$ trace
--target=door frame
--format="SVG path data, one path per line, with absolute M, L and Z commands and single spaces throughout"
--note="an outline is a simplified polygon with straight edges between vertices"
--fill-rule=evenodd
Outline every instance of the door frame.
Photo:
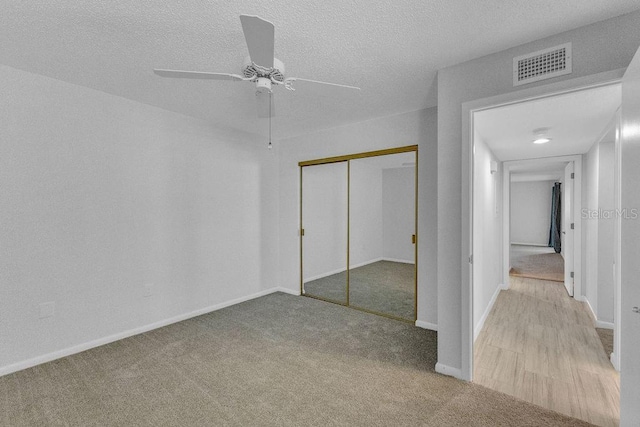
M 474 344 L 473 321 L 473 270 L 472 266 L 473 230 L 473 190 L 474 164 L 473 147 L 474 129 L 473 116 L 475 112 L 579 91 L 594 88 L 621 83 L 625 68 L 619 69 L 532 87 L 486 98 L 466 102 L 462 104 L 462 137 L 461 144 L 462 188 L 462 216 L 461 227 L 462 231 L 461 254 L 461 271 L 467 271 L 467 274 L 462 274 L 461 304 L 461 362 L 460 378 L 469 381 L 473 380 L 473 348 Z M 581 235 L 581 228 L 577 226 L 574 234 Z
M 581 201 L 582 178 L 582 155 L 570 155 L 564 156 L 508 161 L 503 162 L 503 255 L 503 283 L 508 289 L 509 285 L 510 255 L 510 232 L 511 228 L 510 219 L 510 208 L 511 172 L 510 168 L 513 166 L 520 166 L 543 165 L 553 163 L 568 163 L 573 162 L 575 175 L 574 184 L 574 202 L 573 206 L 574 222 L 576 222 L 576 227 L 573 240 L 574 246 L 574 260 L 581 260 L 582 239 L 581 234 L 577 232 L 579 226 L 574 218 L 580 218 L 582 199 Z M 576 271 L 576 276 L 574 282 L 574 293 L 570 296 L 581 295 L 582 284 L 582 279 L 576 270 L 580 270 L 581 264 L 578 269 L 574 261 L 574 271 Z M 565 270 L 567 266 L 566 257 L 565 258 Z

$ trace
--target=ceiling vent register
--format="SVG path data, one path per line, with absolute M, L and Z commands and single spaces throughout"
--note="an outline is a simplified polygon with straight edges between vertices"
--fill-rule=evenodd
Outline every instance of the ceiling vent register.
M 513 85 L 517 86 L 572 73 L 572 64 L 571 43 L 566 43 L 561 45 L 513 58 Z

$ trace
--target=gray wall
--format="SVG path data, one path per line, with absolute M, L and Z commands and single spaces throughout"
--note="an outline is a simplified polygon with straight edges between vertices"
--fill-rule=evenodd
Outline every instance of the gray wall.
M 112 95 L 0 65 L 0 112 L 3 124 L 0 128 L 0 225 L 0 372 L 7 372 L 56 355 L 126 336 L 143 328 L 250 296 L 277 285 L 277 190 L 271 185 L 277 178 L 277 159 L 255 145 L 247 135 L 222 133 L 201 121 Z M 40 319 L 39 307 L 41 303 L 55 302 L 55 315 Z
M 531 181 L 527 182 L 512 182 L 510 199 L 511 203 L 510 209 L 511 213 L 510 224 L 510 239 L 512 244 L 522 244 L 544 246 L 548 246 L 551 217 L 551 210 L 552 188 L 555 181 Z
M 476 135 L 474 142 L 475 155 L 474 160 L 474 198 L 473 215 L 475 233 L 473 252 L 474 256 L 473 271 L 474 282 L 473 305 L 473 312 L 474 338 L 479 333 L 502 283 L 503 243 L 503 167 L 488 146 Z M 490 161 L 498 162 L 498 172 L 490 173 Z
M 573 42 L 573 74 L 530 84 L 527 88 L 626 67 L 640 44 L 640 11 L 629 14 L 583 27 L 440 70 L 438 76 L 438 218 L 437 222 L 438 238 L 437 264 L 438 278 L 438 313 L 439 334 L 438 359 L 440 365 L 456 370 L 462 368 L 463 336 L 471 336 L 468 324 L 463 325 L 462 301 L 468 299 L 468 270 L 466 262 L 469 252 L 467 245 L 469 222 L 469 185 L 468 154 L 465 149 L 463 159 L 462 134 L 462 103 L 516 91 L 524 87 L 513 87 L 512 74 L 512 61 L 514 57 L 566 42 Z M 464 364 L 468 366 L 469 361 L 465 359 Z
M 584 199 L 584 205 L 581 217 L 584 225 L 583 230 L 585 242 L 585 250 L 583 254 L 586 273 L 585 276 L 584 297 L 588 302 L 600 326 L 606 326 L 611 327 L 614 321 L 614 281 L 613 277 L 614 249 L 615 204 L 614 199 L 614 156 L 615 128 L 612 123 L 610 129 L 600 140 L 596 142 L 585 156 L 584 185 L 583 189 Z
M 418 198 L 419 207 L 418 230 L 418 320 L 422 326 L 437 327 L 436 241 L 437 185 L 437 117 L 436 108 L 432 108 L 368 121 L 278 141 L 276 149 L 280 164 L 279 191 L 279 226 L 280 285 L 291 290 L 299 290 L 300 273 L 299 268 L 299 171 L 298 162 L 301 161 L 416 144 L 419 145 L 418 164 L 419 181 Z

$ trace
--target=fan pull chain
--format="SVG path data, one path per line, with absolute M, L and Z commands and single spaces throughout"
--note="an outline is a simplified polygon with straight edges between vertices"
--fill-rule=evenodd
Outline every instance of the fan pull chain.
M 271 111 L 272 99 L 271 101 L 272 92 L 269 92 L 269 136 L 268 149 L 270 150 L 272 149 L 271 134 L 272 134 L 271 129 L 272 128 L 271 123 L 272 118 Z

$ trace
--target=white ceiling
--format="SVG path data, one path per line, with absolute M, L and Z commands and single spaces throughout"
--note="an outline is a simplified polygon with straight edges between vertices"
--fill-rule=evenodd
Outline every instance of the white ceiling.
M 638 9 L 637 0 L 544 0 L 534 2 L 522 0 L 436 0 L 425 2 L 410 0 L 381 1 L 361 0 L 335 0 L 295 2 L 279 0 L 268 1 L 164 0 L 135 1 L 127 0 L 95 1 L 62 0 L 50 1 L 3 0 L 0 18 L 0 57 L 3 64 L 131 99 L 206 120 L 215 126 L 263 135 L 267 128 L 266 119 L 256 118 L 253 87 L 243 82 L 169 80 L 154 76 L 152 67 L 238 73 L 247 52 L 239 19 L 239 14 L 255 14 L 273 22 L 276 28 L 276 56 L 285 63 L 287 75 L 359 86 L 363 89 L 361 95 L 332 98 L 313 91 L 288 92 L 279 86 L 275 95 L 277 114 L 274 124 L 275 139 L 340 125 L 425 108 L 436 104 L 435 74 L 438 69 L 534 40 Z
M 603 134 L 606 128 L 610 124 L 621 101 L 621 86 L 617 84 L 506 106 L 483 111 L 474 114 L 474 125 L 479 135 L 501 161 L 530 159 L 586 153 Z M 534 135 L 533 131 L 539 128 L 549 128 L 548 135 L 552 140 L 545 144 L 533 144 Z

